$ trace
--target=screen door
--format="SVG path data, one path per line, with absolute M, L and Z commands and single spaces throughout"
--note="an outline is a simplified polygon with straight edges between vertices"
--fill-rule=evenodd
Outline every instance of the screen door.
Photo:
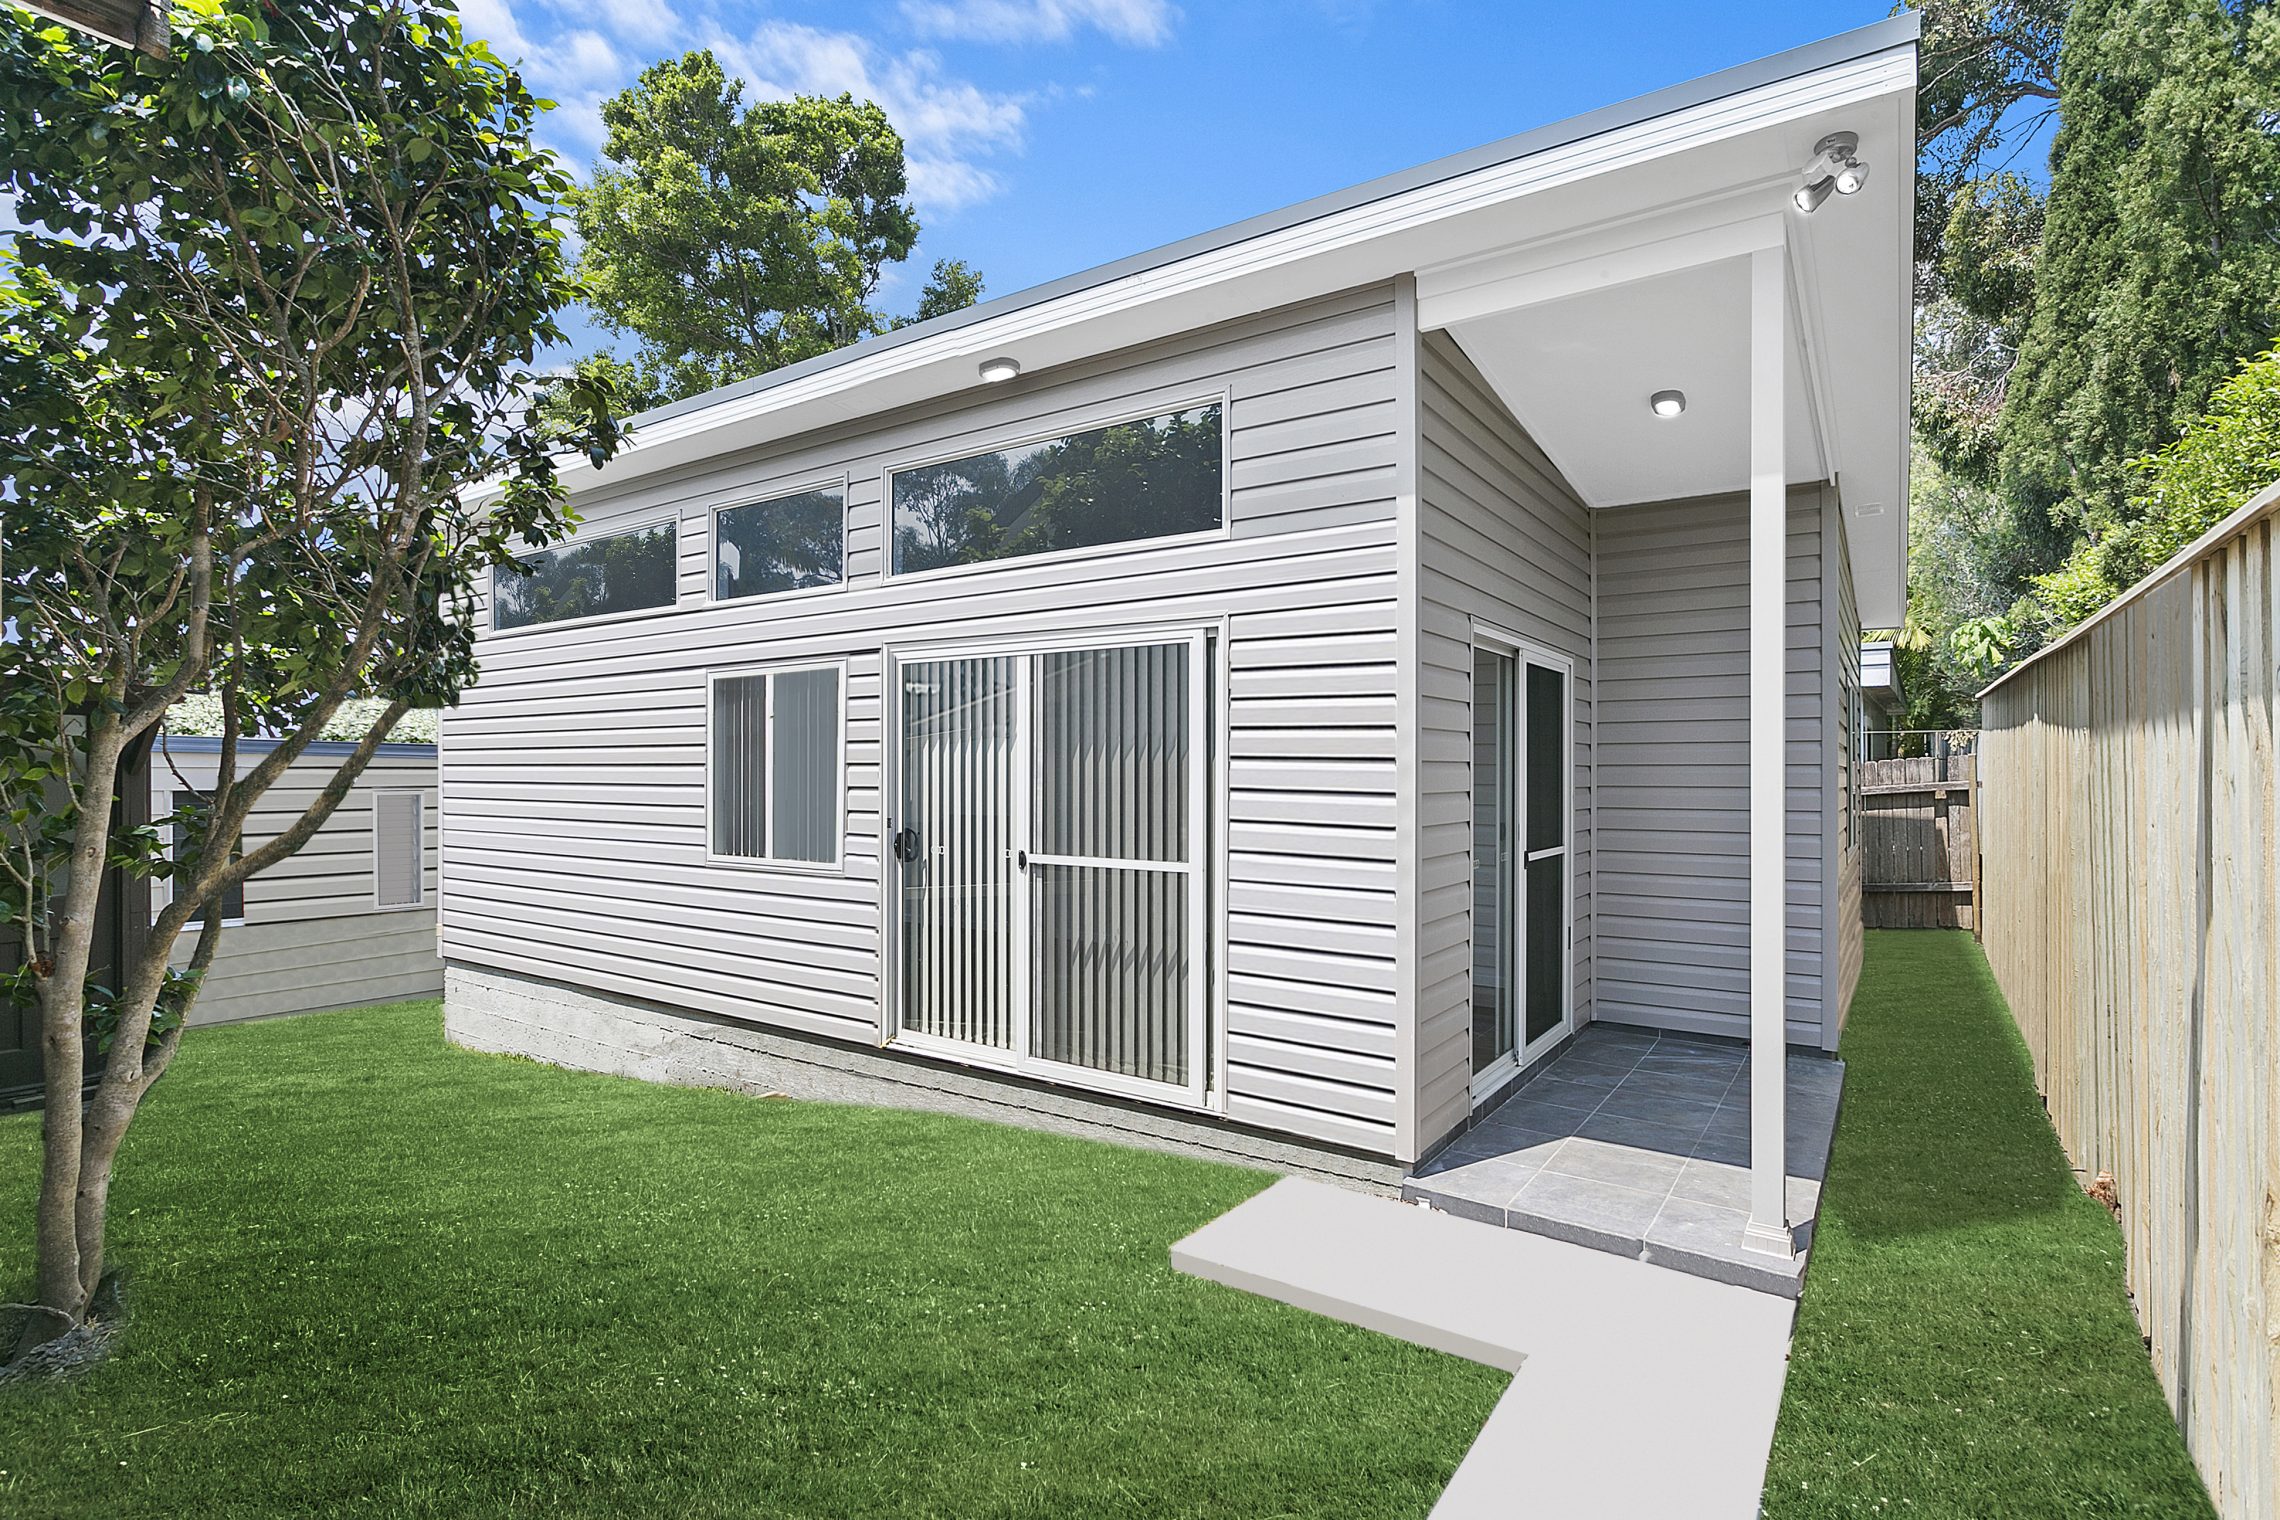
M 1198 636 L 1045 649 L 999 656 L 912 659 L 899 664 L 901 813 L 890 821 L 903 910 L 898 945 L 904 1035 L 1003 1052 L 1011 1065 L 1118 1091 L 1202 1093 L 1203 1081 L 1204 640 Z

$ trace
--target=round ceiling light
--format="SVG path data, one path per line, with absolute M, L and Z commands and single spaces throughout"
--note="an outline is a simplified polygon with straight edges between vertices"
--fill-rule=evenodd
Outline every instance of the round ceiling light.
M 1001 356 L 983 360 L 979 366 L 980 377 L 984 382 L 993 384 L 1011 381 L 1021 373 L 1019 362 L 1010 357 Z
M 1686 397 L 1682 391 L 1675 389 L 1666 389 L 1654 393 L 1650 399 L 1650 406 L 1656 417 L 1673 418 L 1683 413 L 1686 407 Z

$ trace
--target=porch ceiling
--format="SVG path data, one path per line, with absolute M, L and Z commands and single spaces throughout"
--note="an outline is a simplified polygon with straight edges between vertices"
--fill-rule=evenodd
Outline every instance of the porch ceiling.
M 1456 323 L 1450 332 L 1588 505 L 1608 507 L 1746 490 L 1749 461 L 1749 265 L 1745 258 L 1730 258 L 1650 279 Z M 1787 471 L 1792 481 L 1822 480 L 1831 473 L 1807 393 L 1805 355 L 1793 324 L 1786 367 Z M 1684 392 L 1687 409 L 1675 418 L 1658 417 L 1649 407 L 1650 396 L 1669 388 Z

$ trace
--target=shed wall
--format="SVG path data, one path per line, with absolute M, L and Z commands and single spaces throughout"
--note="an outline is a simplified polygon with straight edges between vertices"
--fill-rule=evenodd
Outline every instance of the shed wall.
M 374 757 L 350 794 L 300 851 L 247 882 L 245 922 L 225 927 L 217 956 L 191 1013 L 195 1025 L 441 994 L 444 973 L 435 935 L 439 832 L 435 752 L 430 746 L 389 746 Z M 377 909 L 374 887 L 374 793 L 383 789 L 411 789 L 423 793 L 422 902 L 417 908 Z M 313 801 L 340 761 L 336 751 L 302 756 L 261 800 L 249 819 L 244 841 L 250 848 L 283 829 Z M 171 791 L 212 787 L 218 758 L 209 746 L 175 740 L 153 758 L 151 776 L 153 818 L 172 813 Z M 196 941 L 190 930 L 175 945 L 174 963 L 186 965 Z M 241 756 L 241 771 L 256 757 Z
M 1390 286 L 1352 293 L 981 392 L 967 402 L 765 447 L 579 503 L 591 529 L 676 518 L 680 537 L 680 599 L 672 609 L 484 636 L 481 682 L 445 721 L 445 947 L 449 961 L 864 1045 L 887 1038 L 893 1014 L 881 1004 L 883 652 L 887 647 L 1064 634 L 1115 627 L 1208 625 L 1219 632 L 1224 708 L 1223 997 L 1213 1003 L 1229 1119 L 1383 1155 L 1398 1151 L 1406 1027 L 1397 939 L 1398 490 L 1413 443 L 1399 404 L 1412 337 L 1405 307 Z M 898 464 L 968 452 L 1225 394 L 1231 519 L 1223 537 L 889 579 L 884 573 L 884 472 Z M 705 681 L 708 670 L 818 657 L 848 663 L 846 859 L 838 871 L 798 873 L 705 860 Z M 845 476 L 848 579 L 843 588 L 718 604 L 708 601 L 710 509 Z

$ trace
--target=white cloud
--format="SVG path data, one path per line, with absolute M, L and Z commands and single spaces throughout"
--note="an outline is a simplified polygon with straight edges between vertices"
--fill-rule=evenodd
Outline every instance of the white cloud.
M 1021 149 L 1028 121 L 1025 97 L 988 91 L 944 73 L 938 56 L 921 49 L 890 54 L 859 35 L 771 20 L 742 40 L 721 38 L 712 44 L 726 66 L 745 77 L 758 97 L 849 94 L 878 103 L 906 141 L 913 198 L 931 209 L 950 210 L 988 198 L 1003 187 L 997 175 L 976 159 Z
M 921 33 L 998 42 L 1062 41 L 1088 25 L 1119 42 L 1137 46 L 1157 46 L 1169 40 L 1179 11 L 1166 0 L 903 0 L 904 15 Z
M 672 7 L 663 0 L 555 0 L 556 7 L 564 13 L 596 20 L 623 41 L 642 44 L 653 52 L 660 51 L 681 33 L 680 22 Z
M 534 58 L 535 52 L 521 31 L 508 0 L 461 0 L 459 10 L 463 31 L 468 37 L 487 40 L 500 58 L 511 63 Z
M 543 76 L 551 85 L 582 90 L 615 89 L 632 71 L 628 65 L 599 33 L 589 30 L 579 30 L 555 37 L 549 45 L 543 62 L 533 61 L 532 73 Z

